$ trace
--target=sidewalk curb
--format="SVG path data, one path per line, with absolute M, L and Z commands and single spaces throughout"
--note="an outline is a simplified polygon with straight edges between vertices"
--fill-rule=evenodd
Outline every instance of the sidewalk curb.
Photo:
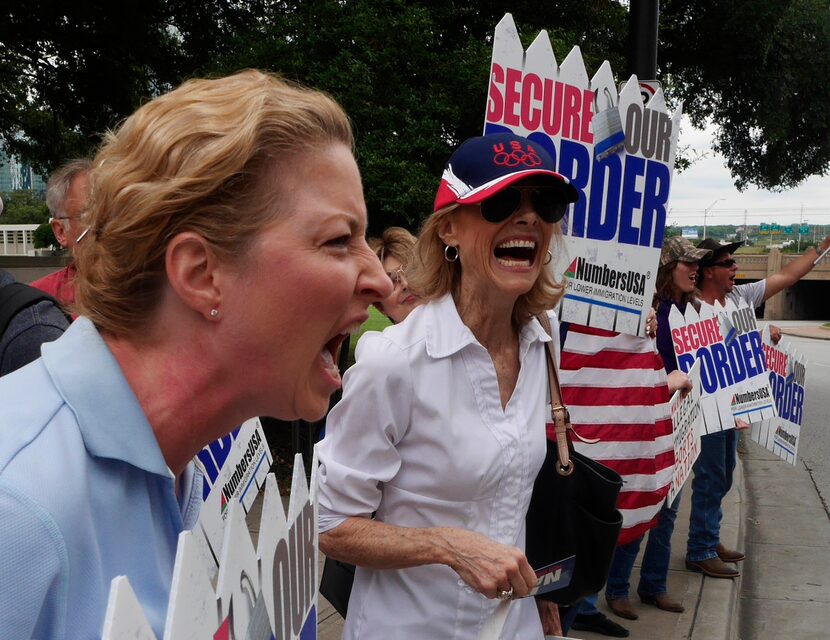
M 691 630 L 688 640 L 736 640 L 738 636 L 742 576 L 732 580 L 711 578 L 703 576 Z M 722 532 L 724 545 L 728 547 L 741 549 L 745 548 L 745 528 L 746 508 L 744 474 L 743 462 L 740 456 L 735 470 L 732 490 L 725 499 L 723 505 L 723 523 L 736 522 L 736 533 Z
M 819 326 L 814 326 L 807 325 L 803 326 L 780 327 L 781 334 L 789 336 L 807 338 L 822 340 L 830 340 L 830 330 Z

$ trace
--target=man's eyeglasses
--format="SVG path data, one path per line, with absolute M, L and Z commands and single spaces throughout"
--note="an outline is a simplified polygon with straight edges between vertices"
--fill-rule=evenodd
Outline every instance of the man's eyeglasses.
M 393 286 L 397 286 L 399 284 L 404 280 L 406 268 L 404 265 L 399 268 L 387 273 L 386 274 L 392 282 Z
M 524 191 L 529 191 L 531 202 L 536 212 L 545 223 L 554 223 L 560 221 L 565 214 L 568 204 L 564 197 L 564 192 L 556 187 L 540 186 L 515 186 L 506 188 L 480 203 L 481 213 L 485 220 L 492 223 L 500 223 L 507 219 L 520 208 Z
M 730 268 L 737 264 L 737 261 L 734 259 L 728 259 L 722 261 L 713 263 L 711 266 L 721 267 L 726 268 Z

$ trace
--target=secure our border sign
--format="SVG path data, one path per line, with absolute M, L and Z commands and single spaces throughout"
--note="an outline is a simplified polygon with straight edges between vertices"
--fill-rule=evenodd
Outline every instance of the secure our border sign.
M 663 237 L 679 130 L 680 108 L 669 115 L 661 89 L 644 107 L 638 81 L 633 75 L 618 95 L 610 63 L 604 62 L 594 76 L 589 80 L 578 46 L 558 65 L 547 34 L 543 30 L 525 52 L 510 14 L 505 15 L 495 29 L 484 133 L 508 131 L 523 135 L 549 152 L 560 171 L 579 191 L 579 200 L 571 206 L 562 224 L 565 249 L 555 244 L 550 248 L 554 256 L 550 267 L 557 276 L 567 275 L 567 289 L 559 309 L 560 319 L 643 337 L 647 312 L 651 304 Z
M 803 419 L 805 394 L 806 361 L 803 356 L 791 350 L 784 344 L 776 346 L 771 342 L 768 325 L 762 333 L 763 347 L 766 358 L 770 384 L 778 416 L 751 424 L 750 438 L 792 465 L 796 464 Z
M 217 576 L 211 558 L 205 558 L 203 532 L 200 528 L 182 532 L 179 537 L 163 638 L 167 640 L 244 638 L 252 640 L 316 640 L 317 633 L 318 589 L 319 580 L 316 486 L 316 456 L 313 462 L 311 488 L 307 484 L 302 458 L 298 453 L 295 459 L 290 499 L 286 515 L 273 473 L 267 476 L 257 544 L 250 537 L 241 500 L 231 500 L 226 515 Z M 126 576 L 119 576 L 112 581 L 109 600 L 101 640 L 157 640 Z
M 676 391 L 670 402 L 673 427 L 673 435 L 675 462 L 672 481 L 667 497 L 667 503 L 671 504 L 679 493 L 690 474 L 693 466 L 700 453 L 700 440 L 703 421 L 700 400 L 700 361 L 696 361 L 687 373 L 692 384 L 692 388 L 684 397 L 680 390 Z
M 690 303 L 683 315 L 675 305 L 670 309 L 669 320 L 672 342 L 679 369 L 687 373 L 696 361 L 700 361 L 701 403 L 703 418 L 703 435 L 736 427 L 736 419 L 751 423 L 776 416 L 767 370 L 761 335 L 758 330 L 753 308 L 742 302 L 738 305 L 728 299 L 725 306 L 702 304 L 699 314 Z

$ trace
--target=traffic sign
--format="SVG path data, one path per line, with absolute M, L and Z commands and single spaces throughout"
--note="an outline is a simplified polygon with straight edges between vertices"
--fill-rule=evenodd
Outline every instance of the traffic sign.
M 799 233 L 802 234 L 809 234 L 810 230 L 810 228 L 808 224 L 802 224 L 799 228 Z
M 783 232 L 788 235 L 791 235 L 793 232 L 794 225 L 787 225 L 783 227 Z
M 763 235 L 766 235 L 770 233 L 770 225 L 767 223 L 761 223 L 760 226 L 759 233 Z
M 781 228 L 779 224 L 777 223 L 773 223 L 770 225 L 771 233 L 774 234 L 780 234 L 781 232 Z

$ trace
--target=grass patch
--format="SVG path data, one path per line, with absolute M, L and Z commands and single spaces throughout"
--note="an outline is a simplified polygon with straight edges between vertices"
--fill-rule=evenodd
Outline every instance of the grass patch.
M 367 331 L 381 331 L 392 324 L 388 318 L 371 305 L 368 309 L 369 317 L 365 323 L 361 327 L 357 334 L 351 336 L 349 344 L 349 356 L 348 367 L 354 363 L 354 353 L 356 345 L 360 337 Z
M 823 327 L 821 328 L 830 329 L 830 322 L 820 325 Z

